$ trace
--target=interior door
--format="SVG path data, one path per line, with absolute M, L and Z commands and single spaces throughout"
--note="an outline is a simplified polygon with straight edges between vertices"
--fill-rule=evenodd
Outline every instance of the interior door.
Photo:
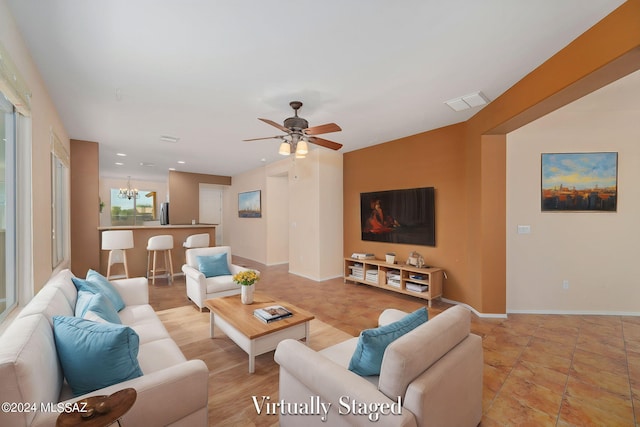
M 215 241 L 217 247 L 223 245 L 222 222 L 223 215 L 222 214 L 222 195 L 222 189 L 215 185 L 201 183 L 199 186 L 199 222 L 206 224 L 216 224 L 216 232 Z

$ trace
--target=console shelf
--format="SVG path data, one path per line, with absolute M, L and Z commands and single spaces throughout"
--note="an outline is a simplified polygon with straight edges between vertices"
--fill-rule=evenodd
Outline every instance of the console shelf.
M 382 260 L 373 259 L 361 260 L 348 257 L 344 259 L 344 282 L 360 283 L 428 300 L 429 308 L 432 304 L 432 300 L 441 297 L 444 272 L 441 268 L 433 267 L 420 268 L 409 265 L 399 264 L 389 264 Z

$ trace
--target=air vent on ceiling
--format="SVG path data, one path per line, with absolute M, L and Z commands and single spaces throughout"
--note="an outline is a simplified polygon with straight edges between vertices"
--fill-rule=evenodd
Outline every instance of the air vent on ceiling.
M 455 111 L 462 111 L 474 107 L 486 105 L 489 101 L 488 99 L 482 92 L 478 91 L 464 96 L 445 101 L 445 104 Z

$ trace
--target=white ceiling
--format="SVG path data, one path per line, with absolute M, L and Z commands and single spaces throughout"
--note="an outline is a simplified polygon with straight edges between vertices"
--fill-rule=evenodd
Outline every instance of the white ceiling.
M 277 154 L 278 139 L 242 143 L 243 139 L 280 135 L 279 130 L 257 120 L 259 116 L 280 123 L 293 114 L 288 102 L 300 99 L 304 104 L 299 113 L 313 126 L 335 121 L 344 130 L 322 136 L 343 144 L 346 152 L 466 120 L 482 107 L 455 113 L 442 102 L 481 90 L 491 101 L 620 5 L 624 0 L 406 0 L 401 2 L 384 0 L 267 0 L 6 0 L 9 5 L 71 138 L 100 142 L 100 176 L 139 179 L 165 179 L 170 166 L 183 171 L 231 176 L 283 158 Z M 179 143 L 160 142 L 161 135 L 179 137 Z M 141 161 L 156 166 L 140 166 Z

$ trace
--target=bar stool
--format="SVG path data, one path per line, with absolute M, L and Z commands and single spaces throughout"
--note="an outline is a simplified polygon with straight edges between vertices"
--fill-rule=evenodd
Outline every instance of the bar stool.
M 122 263 L 124 266 L 125 277 L 129 278 L 126 254 L 126 249 L 130 249 L 134 247 L 132 230 L 102 231 L 102 242 L 101 246 L 102 250 L 109 250 L 107 273 L 106 279 L 110 279 L 111 275 L 111 265 Z
M 210 235 L 207 233 L 203 233 L 201 234 L 196 234 L 188 236 L 185 242 L 183 243 L 183 247 L 187 248 L 187 249 L 191 248 L 208 247 L 210 242 Z
M 152 279 L 152 285 L 154 285 L 158 270 L 156 262 L 157 252 L 162 251 L 164 255 L 164 269 L 162 270 L 167 276 L 170 284 L 173 280 L 173 269 L 171 253 L 174 244 L 172 235 L 160 235 L 149 238 L 147 248 L 148 253 L 147 268 L 147 277 Z M 152 251 L 153 253 L 153 264 L 151 270 L 149 267 Z M 153 275 L 150 277 L 150 273 Z

